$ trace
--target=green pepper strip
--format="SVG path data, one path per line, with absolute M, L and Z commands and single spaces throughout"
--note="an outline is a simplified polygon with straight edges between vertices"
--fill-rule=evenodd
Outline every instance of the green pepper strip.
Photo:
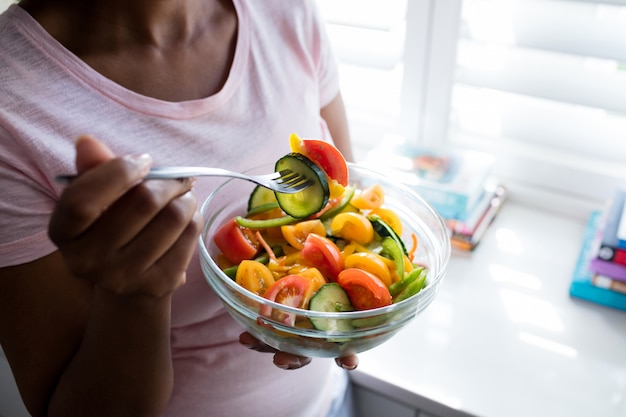
M 408 285 L 415 281 L 420 275 L 424 267 L 417 267 L 406 274 L 402 280 L 394 283 L 389 286 L 389 290 L 392 297 L 394 297 L 399 294 L 406 289 Z
M 404 263 L 404 255 L 402 250 L 395 239 L 391 237 L 384 237 L 381 243 L 382 245 L 382 254 L 386 254 L 391 257 L 395 264 L 396 270 L 401 281 L 405 278 Z
M 251 229 L 263 229 L 287 225 L 291 224 L 299 220 L 291 216 L 287 215 L 282 217 L 270 219 L 260 220 L 256 220 L 250 219 L 240 216 L 236 216 L 236 221 L 240 226 L 245 227 Z
M 419 277 L 412 282 L 401 292 L 393 299 L 393 303 L 397 303 L 407 299 L 418 293 L 423 288 L 426 281 L 427 274 L 425 268 L 420 271 Z

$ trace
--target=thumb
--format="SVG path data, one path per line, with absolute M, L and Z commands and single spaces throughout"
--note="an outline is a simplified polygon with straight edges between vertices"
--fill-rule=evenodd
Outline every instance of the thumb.
M 78 138 L 76 142 L 76 164 L 77 172 L 81 173 L 102 163 L 115 157 L 112 151 L 104 144 L 91 136 L 83 135 Z

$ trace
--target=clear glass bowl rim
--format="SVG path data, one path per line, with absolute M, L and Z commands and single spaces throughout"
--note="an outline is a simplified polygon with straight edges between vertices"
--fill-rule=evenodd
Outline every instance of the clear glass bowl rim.
M 376 309 L 337 313 L 306 310 L 278 303 L 258 295 L 242 287 L 224 273 L 218 266 L 209 252 L 205 241 L 207 229 L 211 226 L 211 222 L 205 222 L 198 241 L 200 260 L 202 262 L 206 261 L 213 273 L 217 275 L 220 281 L 236 292 L 260 304 L 292 314 L 315 318 L 328 319 L 353 319 L 373 317 L 419 306 L 419 300 L 430 299 L 431 293 L 438 290 L 439 282 L 445 276 L 451 253 L 450 240 L 446 238 L 446 244 L 443 246 L 437 273 L 434 277 L 429 274 L 429 282 L 427 286 L 414 296 L 400 302 Z M 420 195 L 404 184 L 398 183 L 394 185 L 404 193 L 410 194 L 412 199 L 419 200 L 431 216 L 435 217 L 441 230 L 446 233 L 447 227 L 444 221 L 431 205 L 424 200 Z M 229 179 L 219 186 L 206 198 L 201 207 L 200 212 L 204 219 L 216 195 L 233 181 L 242 181 L 237 179 Z M 363 171 L 374 177 L 389 181 L 385 175 L 372 169 L 348 162 L 349 170 Z M 246 171 L 253 171 L 272 165 L 264 164 Z M 243 303 L 237 303 L 248 309 Z

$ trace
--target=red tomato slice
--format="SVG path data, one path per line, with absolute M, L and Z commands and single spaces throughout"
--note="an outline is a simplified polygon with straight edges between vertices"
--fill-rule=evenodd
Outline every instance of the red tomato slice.
M 302 258 L 313 267 L 317 268 L 326 278 L 336 282 L 338 274 L 344 269 L 344 260 L 338 247 L 330 240 L 324 237 L 314 234 L 309 234 L 306 239 L 301 254 Z
M 355 268 L 349 268 L 344 270 L 339 274 L 337 282 L 347 293 L 351 303 L 356 310 L 366 310 L 386 306 L 391 304 L 391 296 L 388 289 L 379 278 L 369 272 Z
M 328 142 L 316 139 L 302 139 L 302 149 L 304 154 L 321 168 L 330 178 L 335 180 L 345 188 L 348 184 L 349 177 L 347 164 L 342 154 L 335 146 Z
M 218 229 L 213 238 L 216 245 L 225 257 L 234 264 L 238 264 L 243 260 L 252 259 L 258 251 L 259 244 L 253 232 L 238 225 L 235 219 L 233 218 Z
M 301 307 L 305 297 L 308 287 L 312 284 L 309 279 L 296 275 L 288 275 L 276 281 L 269 287 L 264 296 L 266 298 L 275 302 L 292 307 Z M 287 325 L 293 326 L 295 322 L 295 315 L 276 310 L 266 305 L 262 305 L 259 312 L 262 315 L 283 323 Z

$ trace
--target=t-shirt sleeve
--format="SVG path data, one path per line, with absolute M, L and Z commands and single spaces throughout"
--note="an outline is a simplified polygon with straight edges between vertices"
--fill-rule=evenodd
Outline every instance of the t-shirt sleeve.
M 24 154 L 24 150 L 20 150 L 6 133 L 0 128 L 0 186 L 3 195 L 0 201 L 0 267 L 23 264 L 47 255 L 54 251 L 56 247 L 50 240 L 47 233 L 47 223 L 55 203 L 55 198 L 47 188 L 39 167 L 28 163 L 29 158 Z

